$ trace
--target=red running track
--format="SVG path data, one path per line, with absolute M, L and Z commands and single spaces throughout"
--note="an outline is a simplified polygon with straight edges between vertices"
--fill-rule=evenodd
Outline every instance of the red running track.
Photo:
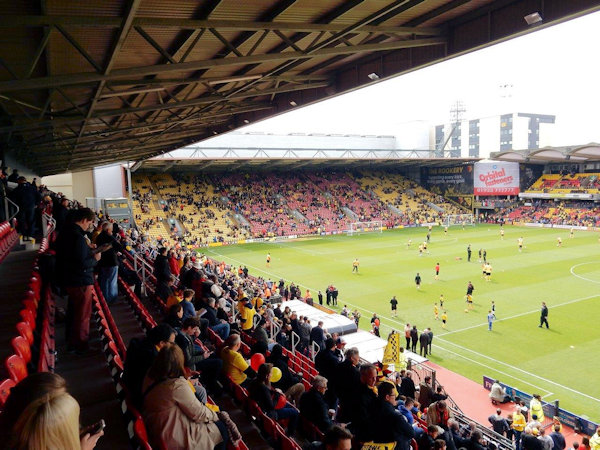
M 505 404 L 493 405 L 489 397 L 489 392 L 482 385 L 461 375 L 446 369 L 430 361 L 425 364 L 436 371 L 437 380 L 460 407 L 467 416 L 482 424 L 490 427 L 488 417 L 494 413 L 498 407 L 502 410 L 502 415 L 505 416 L 514 411 L 514 403 L 510 402 Z M 573 429 L 563 425 L 562 433 L 566 439 L 567 448 L 572 447 L 572 443 L 576 441 L 581 443 L 581 436 L 577 435 Z

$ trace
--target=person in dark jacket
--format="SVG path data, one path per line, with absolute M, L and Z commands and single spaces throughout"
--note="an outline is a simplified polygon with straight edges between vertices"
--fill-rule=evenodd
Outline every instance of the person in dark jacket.
M 334 375 L 330 383 L 330 389 L 334 389 L 339 399 L 340 408 L 337 417 L 339 422 L 344 423 L 349 415 L 348 411 L 351 406 L 353 393 L 360 387 L 360 374 L 359 369 L 360 359 L 359 350 L 355 347 L 351 347 L 345 351 L 345 359 L 337 365 Z
M 413 327 L 410 332 L 411 344 L 411 352 L 416 353 L 417 344 L 418 338 L 418 330 L 416 326 L 413 326 Z
M 373 429 L 373 442 L 380 443 L 396 442 L 396 449 L 401 450 L 409 450 L 411 439 L 415 436 L 415 432 L 404 416 L 396 409 L 397 403 L 396 399 L 397 393 L 394 384 L 387 382 L 383 382 L 378 387 L 378 400 L 370 418 L 370 422 Z
M 419 392 L 418 401 L 420 405 L 422 411 L 429 406 L 432 402 L 433 390 L 431 386 L 431 376 L 425 376 L 424 381 L 419 384 Z
M 23 236 L 33 237 L 35 234 L 35 208 L 41 200 L 41 197 L 36 188 L 26 181 L 25 177 L 19 177 L 17 181 L 19 185 L 11 192 L 10 196 L 14 202 L 18 205 L 19 209 L 17 216 L 18 226 L 19 232 L 23 234 Z
M 401 377 L 400 394 L 411 398 L 416 399 L 415 392 L 416 394 L 416 388 L 414 382 L 411 377 L 409 372 L 403 369 L 400 373 Z
M 217 319 L 217 311 L 215 308 L 215 299 L 211 297 L 207 299 L 207 303 L 205 309 L 205 313 L 202 317 L 208 320 L 208 327 L 218 334 L 224 340 L 228 338 L 230 333 L 230 324 L 226 321 Z
M 130 341 L 127 351 L 127 357 L 125 361 L 123 375 L 123 381 L 128 390 L 135 405 L 141 407 L 143 397 L 142 386 L 144 378 L 148 370 L 152 365 L 160 349 L 175 342 L 176 331 L 167 324 L 160 324 L 149 331 L 147 337 L 142 339 L 134 338 Z
M 310 341 L 311 345 L 314 341 L 319 347 L 322 351 L 325 347 L 325 333 L 323 327 L 323 322 L 319 321 L 317 326 L 312 328 L 310 335 Z
M 53 216 L 56 222 L 56 229 L 59 233 L 63 228 L 66 222 L 69 209 L 69 200 L 65 197 L 60 199 L 57 205 L 53 210 Z
M 113 235 L 113 224 L 109 222 L 105 222 L 102 226 L 102 230 L 96 239 L 96 245 L 101 248 L 103 245 L 110 246 L 107 250 L 102 252 L 100 260 L 98 264 L 99 269 L 98 280 L 101 290 L 107 303 L 112 304 L 117 300 L 118 292 L 118 269 L 119 263 L 117 253 L 123 248 Z
M 181 304 L 177 303 L 168 308 L 168 312 L 165 318 L 164 323 L 169 324 L 172 328 L 180 330 L 183 326 L 183 308 Z
M 328 406 L 324 399 L 324 395 L 327 390 L 327 386 L 328 380 L 318 374 L 312 381 L 310 390 L 304 393 L 300 399 L 299 406 L 301 416 L 315 425 L 318 429 L 324 433 L 333 425 L 332 421 L 328 411 Z
M 427 357 L 428 348 L 429 344 L 429 336 L 426 330 L 421 333 L 421 334 L 419 338 L 419 342 L 420 346 L 419 353 L 422 356 Z
M 165 247 L 161 247 L 158 251 L 158 254 L 155 259 L 154 266 L 154 274 L 157 280 L 157 283 L 168 283 L 171 277 L 171 273 L 168 260 L 167 254 L 167 250 Z
M 288 435 L 293 436 L 298 422 L 299 415 L 298 410 L 288 405 L 276 409 L 280 396 L 285 396 L 281 391 L 271 388 L 270 381 L 273 365 L 269 363 L 265 363 L 259 367 L 256 378 L 250 384 L 248 390 L 250 398 L 255 400 L 264 413 L 275 420 L 285 419 L 289 419 L 287 430 Z
M 282 377 L 278 382 L 272 383 L 272 387 L 280 389 L 285 393 L 286 397 L 294 402 L 298 406 L 301 395 L 306 391 L 302 382 L 301 376 L 295 375 L 289 370 L 288 362 L 288 358 L 283 355 L 282 345 L 276 344 L 272 347 L 270 355 L 266 358 L 266 362 L 272 363 L 274 367 L 281 369 Z
M 371 440 L 373 436 L 369 418 L 372 414 L 377 400 L 377 396 L 373 389 L 377 381 L 377 371 L 375 365 L 367 364 L 360 367 L 360 385 L 356 391 L 352 394 L 348 418 L 350 423 L 348 426 L 359 441 L 365 442 Z
M 217 380 L 220 375 L 223 364 L 222 360 L 215 358 L 210 358 L 211 353 L 204 350 L 195 344 L 194 340 L 200 335 L 200 324 L 197 318 L 186 318 L 183 322 L 181 330 L 177 333 L 175 340 L 176 344 L 182 349 L 184 356 L 184 363 L 190 370 L 200 372 L 200 376 L 202 383 L 212 393 L 219 393 L 221 389 L 217 382 Z
M 438 435 L 439 431 L 438 427 L 434 425 L 429 425 L 426 432 L 422 434 L 418 442 L 418 446 L 419 450 L 434 450 L 435 442 Z
M 86 232 L 95 219 L 95 214 L 89 207 L 72 211 L 71 220 L 59 235 L 56 242 L 56 267 L 60 285 L 65 288 L 68 295 L 68 299 L 65 330 L 68 350 L 80 353 L 87 351 L 88 347 L 90 321 L 92 310 L 92 300 L 94 279 L 93 270 L 100 257 L 100 253 L 93 253 L 87 237 Z
M 552 440 L 554 445 L 553 446 L 553 450 L 565 450 L 566 446 L 566 444 L 564 436 L 560 433 L 561 428 L 560 424 L 558 424 L 553 426 L 553 432 L 549 435 Z

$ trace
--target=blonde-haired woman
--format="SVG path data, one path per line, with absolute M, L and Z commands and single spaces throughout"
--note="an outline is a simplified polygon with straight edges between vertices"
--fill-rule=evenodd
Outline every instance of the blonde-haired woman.
M 11 438 L 8 448 L 20 450 L 92 450 L 103 433 L 102 431 L 93 435 L 87 433 L 80 438 L 79 416 L 80 408 L 76 400 L 65 391 L 64 386 L 60 387 L 58 383 L 56 388 L 32 400 L 21 412 L 13 426 Z

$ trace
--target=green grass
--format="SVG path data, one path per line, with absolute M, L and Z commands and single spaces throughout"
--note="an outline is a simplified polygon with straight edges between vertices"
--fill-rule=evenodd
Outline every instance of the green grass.
M 600 292 L 600 266 L 598 233 L 575 231 L 575 239 L 569 239 L 569 231 L 505 226 L 505 240 L 500 239 L 498 226 L 482 225 L 468 228 L 452 227 L 446 237 L 441 228 L 434 228 L 428 254 L 418 257 L 417 243 L 425 240 L 426 229 L 405 229 L 351 236 L 333 236 L 325 238 L 210 248 L 207 255 L 236 265 L 245 264 L 253 275 L 293 281 L 314 293 L 333 282 L 339 289 L 339 305 L 358 306 L 362 313 L 361 328 L 368 329 L 370 316 L 376 311 L 382 320 L 382 336 L 392 328 L 400 329 L 405 322 L 417 325 L 420 330 L 429 326 L 435 333 L 432 361 L 481 383 L 484 374 L 531 393 L 539 393 L 548 401 L 559 399 L 561 407 L 578 414 L 586 414 L 593 420 L 600 420 L 600 385 L 597 381 L 600 365 L 597 350 L 600 346 Z M 485 248 L 493 269 L 492 282 L 483 281 L 477 255 L 478 248 Z M 448 330 L 442 330 L 440 322 L 434 320 L 433 307 L 443 292 L 448 316 Z M 464 296 L 469 279 L 474 283 L 475 310 L 465 314 Z M 538 328 L 541 301 L 546 301 L 549 307 L 550 330 Z M 491 333 L 487 329 L 486 317 L 492 300 L 496 303 L 497 319 Z M 395 294 L 399 302 L 397 320 L 390 318 L 388 300 Z M 360 274 L 351 274 L 352 262 L 355 257 L 360 258 Z M 424 280 L 420 290 L 415 289 L 414 278 L 418 271 Z M 522 253 L 518 252 L 516 239 L 522 235 L 526 245 Z M 440 280 L 434 281 L 434 267 L 437 261 L 441 264 Z M 466 247 L 471 242 L 473 251 L 471 262 L 466 262 Z M 265 262 L 267 251 L 272 255 L 271 267 L 267 268 Z M 563 248 L 557 248 L 557 236 L 562 236 Z M 413 242 L 411 247 L 406 247 L 409 239 Z

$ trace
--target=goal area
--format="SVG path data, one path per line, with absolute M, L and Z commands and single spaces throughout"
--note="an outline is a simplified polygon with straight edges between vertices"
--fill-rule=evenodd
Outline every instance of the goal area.
M 352 235 L 367 232 L 377 232 L 382 233 L 383 229 L 382 221 L 367 221 L 363 222 L 356 222 L 350 223 L 350 227 L 348 231 L 348 235 Z
M 443 222 L 445 226 L 453 226 L 458 225 L 462 226 L 469 225 L 475 225 L 475 219 L 473 214 L 459 214 L 457 215 L 446 215 Z

